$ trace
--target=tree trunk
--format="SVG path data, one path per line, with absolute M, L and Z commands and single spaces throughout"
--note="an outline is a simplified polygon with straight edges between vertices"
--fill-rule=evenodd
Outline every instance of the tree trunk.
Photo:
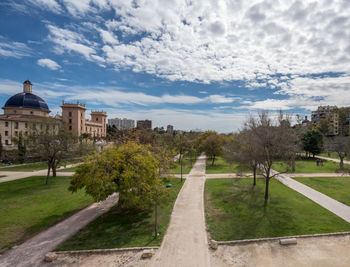
M 291 163 L 292 171 L 293 172 L 295 172 L 295 159 L 293 158 Z
M 214 165 L 215 159 L 215 154 L 212 158 L 212 167 Z
M 270 178 L 268 177 L 266 177 L 266 181 L 265 194 L 265 201 L 267 201 L 269 196 L 269 182 Z
M 344 157 L 340 157 L 340 164 L 339 165 L 340 169 L 343 169 L 344 164 L 343 159 L 344 161 Z
M 155 238 L 157 238 L 158 234 L 158 191 L 156 187 L 156 192 L 155 207 Z
M 182 162 L 182 158 L 180 154 L 181 160 L 180 158 L 180 162 L 181 176 L 181 183 L 183 180 L 183 173 Z
M 256 184 L 256 175 L 257 167 L 255 166 L 253 170 L 253 186 L 257 185 Z
M 52 176 L 55 177 L 56 177 L 56 172 L 57 164 L 55 163 L 53 163 L 51 168 L 52 170 Z
M 49 180 L 50 172 L 50 168 L 51 168 L 50 164 L 48 164 L 48 168 L 46 180 L 46 186 L 48 184 Z

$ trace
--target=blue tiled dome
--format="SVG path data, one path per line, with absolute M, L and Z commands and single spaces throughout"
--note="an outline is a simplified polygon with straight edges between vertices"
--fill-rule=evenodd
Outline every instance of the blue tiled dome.
M 45 111 L 49 111 L 48 105 L 46 103 L 43 99 L 31 93 L 26 93 L 22 92 L 15 95 L 8 99 L 5 105 L 5 107 L 25 108 L 38 109 Z

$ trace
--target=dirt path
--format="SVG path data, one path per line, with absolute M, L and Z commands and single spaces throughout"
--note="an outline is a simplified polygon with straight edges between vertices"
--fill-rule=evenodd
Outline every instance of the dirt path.
M 26 178 L 33 176 L 46 176 L 47 174 L 47 169 L 44 170 L 34 171 L 9 171 L 0 171 L 0 176 L 2 176 L 3 175 L 7 177 L 0 178 L 0 183 L 16 180 Z M 56 172 L 57 176 L 71 176 L 70 173 L 71 172 Z M 79 165 L 81 163 L 79 163 L 75 164 L 67 165 L 66 168 L 71 168 Z M 56 169 L 58 170 L 62 169 L 60 168 L 61 169 Z
M 334 199 L 329 197 L 324 194 L 309 187 L 291 178 L 284 174 L 275 175 L 275 179 L 294 190 L 302 194 L 313 201 L 350 223 L 350 207 Z M 272 174 L 277 173 L 274 171 L 272 171 Z
M 107 211 L 112 207 L 118 203 L 119 198 L 118 194 L 115 193 L 102 202 L 95 203 L 84 209 L 58 224 L 42 232 L 18 246 L 12 249 L 3 255 L 0 256 L 0 267 L 10 267 L 35 266 L 39 266 L 43 261 L 45 254 L 53 250 L 61 243 L 66 240 L 88 224 Z
M 204 201 L 203 197 L 205 180 L 206 158 L 202 154 L 197 160 L 183 186 L 176 200 L 172 214 L 170 223 L 160 249 L 154 257 L 151 266 L 169 267 L 174 266 L 179 266 L 184 267 L 188 266 L 195 267 L 193 266 L 203 267 L 210 266 L 210 262 L 207 237 L 204 214 Z
M 274 267 L 293 267 L 297 266 L 310 267 L 346 267 L 350 266 L 350 234 L 343 236 L 332 236 L 305 238 L 297 238 L 297 245 L 281 246 L 278 241 L 266 242 L 257 242 L 248 244 L 236 245 L 232 246 L 226 245 L 220 245 L 217 250 L 211 252 L 212 258 L 212 266 L 219 267 L 230 267 L 228 266 L 247 267 L 265 266 Z

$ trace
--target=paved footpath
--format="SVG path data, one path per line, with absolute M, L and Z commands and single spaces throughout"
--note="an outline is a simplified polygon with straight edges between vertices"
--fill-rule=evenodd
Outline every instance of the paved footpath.
M 317 158 L 321 159 L 335 162 L 340 163 L 340 159 L 330 158 L 331 157 L 318 156 L 314 156 Z M 346 160 L 344 160 L 343 163 L 346 164 L 350 164 L 350 161 Z
M 0 170 L 0 176 L 4 175 L 5 177 L 0 178 L 0 183 L 16 180 L 30 177 L 35 176 L 46 176 L 47 174 L 47 169 L 43 170 L 35 171 L 1 171 L 1 168 Z M 57 176 L 69 176 L 74 175 L 70 173 L 72 172 L 58 172 L 58 171 L 63 169 L 64 168 L 60 168 L 56 171 Z M 81 163 L 77 163 L 75 164 L 67 165 L 66 168 L 71 168 L 79 165 Z M 52 178 L 52 171 L 50 174 Z
M 291 178 L 284 174 L 280 174 L 275 176 L 275 180 L 276 179 L 287 186 L 296 191 L 302 194 L 313 201 L 350 223 L 350 207 L 334 199 L 329 197 L 324 194 L 309 187 Z M 272 175 L 276 173 L 275 171 L 272 171 Z
M 338 173 L 288 173 L 287 175 L 290 177 L 329 177 L 327 178 L 336 177 L 345 177 L 349 176 L 348 174 Z M 228 178 L 248 178 L 252 179 L 252 174 L 250 173 L 237 174 L 235 173 L 217 173 L 213 174 L 206 174 L 206 179 Z M 257 175 L 257 177 L 261 177 L 263 176 Z
M 66 240 L 88 224 L 106 212 L 111 208 L 118 203 L 119 195 L 116 193 L 107 198 L 105 201 L 94 203 L 86 208 L 75 214 L 67 219 L 44 231 L 35 236 L 18 246 L 13 248 L 5 253 L 6 254 L 0 256 L 0 267 L 25 267 L 40 266 L 44 263 L 43 261 L 45 254 L 55 249 L 61 243 Z
M 193 167 L 180 192 L 175 203 L 169 226 L 161 246 L 154 258 L 151 266 L 169 267 L 174 266 L 179 266 L 183 267 L 192 266 L 205 267 L 210 266 L 210 262 L 208 246 L 207 234 L 205 226 L 204 207 L 204 190 L 205 180 L 206 156 L 202 154 L 197 160 Z

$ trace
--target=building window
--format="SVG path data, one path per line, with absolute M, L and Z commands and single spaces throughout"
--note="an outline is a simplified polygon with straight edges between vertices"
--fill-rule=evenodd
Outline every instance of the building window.
M 30 114 L 33 114 L 33 111 L 30 111 Z
M 18 131 L 15 131 L 15 135 L 18 136 Z
M 83 118 L 83 113 L 81 113 L 81 118 Z
M 98 121 L 98 118 L 96 118 L 96 121 Z
M 72 123 L 72 119 L 69 119 L 69 123 Z
M 17 122 L 15 122 L 14 128 L 17 129 L 18 129 L 18 127 L 19 123 Z
M 8 140 L 5 140 L 5 144 L 8 145 L 9 145 Z
M 8 131 L 5 131 L 5 136 L 8 136 Z
M 26 121 L 25 123 L 25 128 L 29 127 L 28 126 L 28 123 Z
M 29 135 L 28 134 L 27 130 L 25 133 L 25 136 Z
M 72 130 L 72 126 L 69 126 L 69 130 Z
M 72 112 L 69 112 L 69 117 L 72 117 Z
M 5 125 L 5 127 L 8 127 L 8 122 L 6 120 Z

